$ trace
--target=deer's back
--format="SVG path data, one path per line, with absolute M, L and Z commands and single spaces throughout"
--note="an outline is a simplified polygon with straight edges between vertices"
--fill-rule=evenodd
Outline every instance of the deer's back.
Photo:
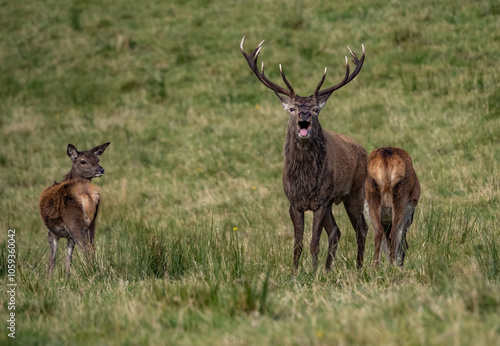
M 40 213 L 44 222 L 49 229 L 56 227 L 63 226 L 65 221 L 69 218 L 77 218 L 88 226 L 95 218 L 96 212 L 100 197 L 98 187 L 94 185 L 89 181 L 85 179 L 74 179 L 57 183 L 45 189 L 41 194 L 39 203 Z

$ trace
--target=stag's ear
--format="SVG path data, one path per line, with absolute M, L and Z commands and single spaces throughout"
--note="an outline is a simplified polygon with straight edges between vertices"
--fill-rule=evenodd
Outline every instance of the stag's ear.
M 67 155 L 71 158 L 74 163 L 76 159 L 78 157 L 78 153 L 79 153 L 76 147 L 71 144 L 68 144 L 67 151 Z
M 110 142 L 108 142 L 101 145 L 95 147 L 90 150 L 96 157 L 99 157 L 105 150 L 108 146 L 109 146 Z
M 275 93 L 276 95 L 280 100 L 284 108 L 287 112 L 289 108 L 291 103 L 291 99 L 289 96 L 280 94 L 276 92 Z
M 327 94 L 320 96 L 317 97 L 318 105 L 318 106 L 320 110 L 324 108 L 328 99 L 331 95 L 331 93 L 330 93 L 328 94 Z

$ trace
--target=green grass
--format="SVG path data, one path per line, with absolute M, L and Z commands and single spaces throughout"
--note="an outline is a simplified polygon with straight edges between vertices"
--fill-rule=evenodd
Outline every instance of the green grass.
M 6 230 L 16 228 L 17 259 L 16 342 L 22 344 L 243 344 L 330 345 L 334 344 L 489 345 L 500 339 L 500 183 L 500 104 L 499 35 L 500 8 L 495 1 L 414 1 L 403 3 L 384 1 L 333 2 L 304 0 L 285 3 L 266 1 L 120 1 L 0 2 L 0 245 L 1 320 L 7 320 Z M 411 153 L 423 192 L 408 239 L 410 247 L 403 270 L 389 266 L 385 260 L 379 269 L 372 268 L 373 230 L 369 232 L 364 269 L 355 270 L 356 240 L 342 205 L 333 209 L 342 234 L 333 271 L 313 276 L 309 251 L 304 251 L 297 276 L 292 275 L 293 231 L 281 185 L 283 143 L 288 119 L 277 98 L 254 77 L 238 49 L 243 34 L 247 51 L 266 38 L 261 55 L 270 78 L 279 82 L 278 63 L 282 63 L 297 93 L 309 96 L 328 65 L 327 85 L 336 83 L 343 77 L 343 58 L 349 45 L 358 54 L 364 42 L 367 58 L 357 79 L 333 95 L 321 115 L 322 127 L 350 135 L 369 151 L 380 146 L 399 146 Z M 64 277 L 63 262 L 65 243 L 62 239 L 53 280 L 47 280 L 48 233 L 38 214 L 38 197 L 45 186 L 61 179 L 71 166 L 65 150 L 68 142 L 83 150 L 108 141 L 112 143 L 100 160 L 107 174 L 93 181 L 102 189 L 102 205 L 96 231 L 96 263 L 86 264 L 79 249 L 75 253 L 71 278 Z M 326 260 L 326 239 L 322 238 L 320 260 Z M 0 344 L 9 341 L 3 321 Z M 305 227 L 311 229 L 312 217 L 308 213 Z

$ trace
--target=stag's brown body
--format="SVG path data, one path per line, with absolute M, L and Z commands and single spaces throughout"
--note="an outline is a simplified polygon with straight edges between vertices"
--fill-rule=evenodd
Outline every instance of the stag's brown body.
M 367 155 L 365 149 L 348 136 L 329 131 L 322 130 L 320 138 L 314 146 L 303 146 L 294 142 L 294 130 L 288 132 L 285 144 L 284 155 L 285 159 L 283 177 L 284 193 L 298 211 L 316 210 L 322 205 L 333 202 L 339 204 L 353 191 L 359 192 L 363 190 L 363 184 L 366 174 L 366 159 Z M 335 151 L 328 149 L 335 147 Z M 319 179 L 310 179 L 315 176 Z
M 319 113 L 332 93 L 351 81 L 361 70 L 365 55 L 360 59 L 351 51 L 352 59 L 356 66 L 355 71 L 350 75 L 346 57 L 346 73 L 344 79 L 338 84 L 324 90 L 320 90 L 325 78 L 326 70 L 313 95 L 306 97 L 297 96 L 280 67 L 281 74 L 288 90 L 272 82 L 264 75 L 263 64 L 260 72 L 257 66 L 257 58 L 263 42 L 257 46 L 251 54 L 245 54 L 242 41 L 240 47 L 251 69 L 263 84 L 275 92 L 290 116 L 284 150 L 284 164 L 283 181 L 284 191 L 290 203 L 289 213 L 294 227 L 295 239 L 293 265 L 297 270 L 303 246 L 304 220 L 304 212 L 309 210 L 314 212 L 312 236 L 310 249 L 313 259 L 313 267 L 317 267 L 320 236 L 323 228 L 327 232 L 329 245 L 326 266 L 327 271 L 331 267 L 341 233 L 332 214 L 332 205 L 343 202 L 356 233 L 358 246 L 357 264 L 360 268 L 363 263 L 367 226 L 363 215 L 364 199 L 364 183 L 366 175 L 367 155 L 365 149 L 348 136 L 323 130 L 319 121 Z
M 420 185 L 409 154 L 403 149 L 391 147 L 385 147 L 374 150 L 368 157 L 368 175 L 365 183 L 366 199 L 370 217 L 375 231 L 375 246 L 374 263 L 379 265 L 381 258 L 381 246 L 388 245 L 389 249 L 387 254 L 390 259 L 391 263 L 395 261 L 402 266 L 404 261 L 405 251 L 408 247 L 406 236 L 408 230 L 413 220 L 413 215 L 420 196 Z
M 39 204 L 40 213 L 43 221 L 49 230 L 48 235 L 48 240 L 50 248 L 48 271 L 51 277 L 55 265 L 57 246 L 60 238 L 68 238 L 68 248 L 65 266 L 67 275 L 70 271 L 72 253 L 75 245 L 80 246 L 89 258 L 93 252 L 96 221 L 99 209 L 100 199 L 99 188 L 91 183 L 91 179 L 103 175 L 105 170 L 98 164 L 99 157 L 109 144 L 107 143 L 87 151 L 78 152 L 74 146 L 68 144 L 68 155 L 73 159 L 73 167 L 61 183 L 55 183 L 43 190 L 40 197 Z

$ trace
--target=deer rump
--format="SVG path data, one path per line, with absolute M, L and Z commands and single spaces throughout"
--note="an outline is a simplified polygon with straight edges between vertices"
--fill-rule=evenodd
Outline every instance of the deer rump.
M 413 221 L 413 214 L 419 198 L 419 184 L 409 156 L 404 150 L 397 148 L 391 148 L 387 147 L 378 149 L 368 156 L 367 179 L 367 198 L 371 200 L 375 199 L 379 199 L 380 203 L 379 215 L 381 224 L 384 232 L 384 236 L 381 243 L 383 252 L 390 258 L 390 235 L 393 227 L 395 227 L 396 254 L 398 262 L 402 265 L 405 250 L 409 248 L 406 238 L 406 233 Z M 396 225 L 393 224 L 395 212 L 403 213 L 401 221 Z M 397 212 L 395 208 L 401 209 Z
M 40 198 L 40 210 L 44 222 L 51 232 L 55 234 L 59 237 L 67 238 L 69 237 L 73 238 L 79 247 L 83 246 L 76 235 L 72 234 L 72 230 L 63 225 L 78 223 L 82 228 L 87 230 L 96 218 L 99 205 L 100 196 L 98 187 L 86 179 L 74 179 L 59 183 L 55 183 L 43 191 Z M 89 236 L 88 242 L 93 243 L 93 239 Z

